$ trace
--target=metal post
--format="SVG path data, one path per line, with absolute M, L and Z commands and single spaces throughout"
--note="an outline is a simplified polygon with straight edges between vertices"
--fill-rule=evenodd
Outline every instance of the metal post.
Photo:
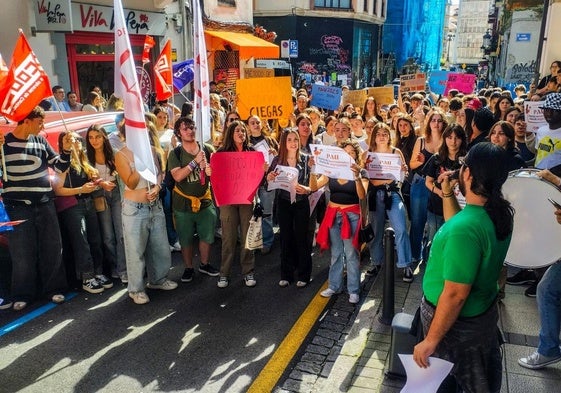
M 385 230 L 384 237 L 384 249 L 385 257 L 384 276 L 382 313 L 378 320 L 385 325 L 391 325 L 394 314 L 395 293 L 394 282 L 394 255 L 395 233 L 393 228 L 389 227 Z

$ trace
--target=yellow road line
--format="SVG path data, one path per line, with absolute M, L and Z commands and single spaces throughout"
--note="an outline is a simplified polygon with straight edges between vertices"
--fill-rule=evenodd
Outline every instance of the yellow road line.
M 325 308 L 330 298 L 322 298 L 319 293 L 328 287 L 326 281 L 296 322 L 263 369 L 249 388 L 247 393 L 254 393 L 271 392 L 296 353 Z

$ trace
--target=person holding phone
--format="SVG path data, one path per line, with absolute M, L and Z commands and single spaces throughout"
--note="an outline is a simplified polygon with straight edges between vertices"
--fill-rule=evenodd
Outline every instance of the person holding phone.
M 539 336 L 539 341 L 537 349 L 531 355 L 518 359 L 518 364 L 524 368 L 533 369 L 540 369 L 544 367 L 561 361 L 560 336 L 561 325 L 559 322 L 561 319 L 561 309 L 559 306 L 559 299 L 561 299 L 561 263 L 559 261 L 549 267 L 537 286 L 537 302 L 541 325 Z M 561 178 L 555 175 L 548 170 L 541 170 L 537 175 L 559 187 L 561 184 Z M 561 224 L 561 204 L 549 198 L 554 207 L 554 215 L 558 223 Z

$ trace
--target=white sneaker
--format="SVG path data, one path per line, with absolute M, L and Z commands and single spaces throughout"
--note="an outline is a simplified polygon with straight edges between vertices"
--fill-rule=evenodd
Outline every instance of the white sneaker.
M 308 282 L 302 281 L 297 281 L 296 286 L 299 288 L 303 288 L 303 287 L 307 286 Z
M 160 284 L 154 284 L 148 283 L 147 286 L 148 288 L 153 289 L 168 290 L 172 290 L 176 289 L 178 285 L 176 282 L 166 279 Z
M 359 301 L 359 295 L 357 294 L 350 294 L 349 297 L 349 303 L 353 304 L 357 304 Z
M 220 277 L 217 283 L 217 286 L 220 288 L 226 288 L 228 286 L 229 282 L 227 277 Z
M 256 281 L 253 274 L 248 274 L 244 277 L 245 285 L 248 287 L 253 287 L 256 285 Z
M 181 251 L 181 246 L 178 240 L 174 245 L 170 245 L 170 251 L 173 252 L 177 252 Z
M 150 300 L 146 293 L 142 291 L 140 292 L 129 292 L 129 297 L 133 300 L 135 304 L 139 304 L 140 305 L 148 303 Z
M 329 298 L 333 295 L 337 293 L 336 292 L 330 288 L 327 288 L 327 289 L 321 292 L 320 295 L 321 296 L 327 298 Z
M 283 287 L 287 287 L 289 285 L 289 281 L 285 280 L 280 280 L 279 282 L 279 286 L 285 288 Z

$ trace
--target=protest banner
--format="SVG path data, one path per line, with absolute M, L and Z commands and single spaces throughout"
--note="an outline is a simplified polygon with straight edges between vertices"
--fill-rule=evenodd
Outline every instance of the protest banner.
M 394 96 L 394 91 L 393 86 L 387 86 L 383 87 L 369 87 L 367 90 L 367 97 L 373 96 L 376 101 L 377 105 L 391 105 L 395 103 Z
M 244 78 L 265 78 L 274 77 L 274 71 L 273 69 L 263 68 L 244 68 Z
M 213 191 L 217 206 L 236 204 L 252 204 L 257 189 L 263 178 L 264 172 L 264 158 L 261 152 L 250 152 L 226 152 L 216 153 L 211 156 L 212 182 Z
M 447 79 L 446 86 L 444 94 L 446 95 L 450 89 L 457 89 L 460 93 L 467 94 L 472 94 L 474 91 L 476 76 L 475 74 L 455 73 L 449 73 Z
M 324 175 L 330 178 L 339 179 L 354 180 L 354 174 L 351 169 L 351 166 L 354 161 L 350 155 L 346 153 L 343 149 L 335 146 L 331 146 L 310 144 L 310 148 L 315 161 L 315 173 Z
M 367 92 L 366 88 L 361 90 L 347 90 L 343 92 L 342 97 L 342 107 L 350 103 L 354 107 L 358 107 L 362 109 L 366 100 L 367 96 Z
M 339 109 L 338 108 L 341 102 L 342 90 L 341 88 L 333 86 L 328 86 L 316 84 L 312 84 L 312 93 L 311 105 L 316 107 L 331 110 Z
M 422 73 L 417 73 L 415 74 L 402 75 L 400 78 L 401 92 L 412 92 L 425 91 L 426 78 L 426 74 Z
M 368 152 L 366 157 L 365 168 L 370 179 L 384 179 L 402 181 L 403 172 L 402 171 L 402 167 L 401 156 L 397 154 Z
M 446 89 L 446 85 L 448 78 L 449 71 L 433 71 L 429 78 L 429 85 L 431 92 L 439 95 L 443 95 Z
M 535 132 L 541 127 L 548 124 L 545 120 L 543 113 L 543 110 L 539 107 L 543 105 L 543 101 L 524 101 L 524 110 L 525 120 L 527 125 L 526 132 Z
M 262 119 L 278 119 L 283 118 L 288 119 L 291 115 L 293 111 L 291 81 L 291 77 L 275 77 L 271 78 L 260 78 L 240 79 L 236 81 L 237 104 L 238 112 L 241 118 L 246 119 L 253 115 L 257 115 Z

